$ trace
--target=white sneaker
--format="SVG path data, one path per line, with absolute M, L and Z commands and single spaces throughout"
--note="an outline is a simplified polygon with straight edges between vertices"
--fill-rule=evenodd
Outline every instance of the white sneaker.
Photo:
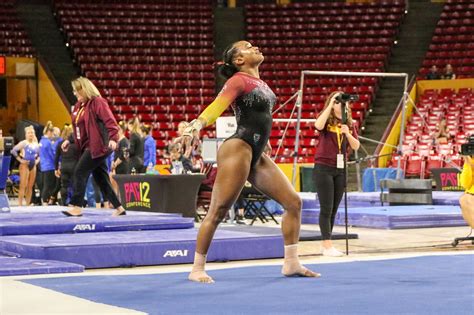
M 327 249 L 326 248 L 322 248 L 322 254 L 323 256 L 334 257 L 341 257 L 345 255 L 334 247 L 332 247 Z

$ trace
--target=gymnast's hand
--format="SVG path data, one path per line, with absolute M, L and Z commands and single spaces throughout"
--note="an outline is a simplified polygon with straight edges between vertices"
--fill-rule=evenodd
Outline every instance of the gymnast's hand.
M 195 135 L 196 130 L 198 135 L 200 131 L 203 127 L 204 127 L 202 122 L 198 119 L 195 119 L 188 124 L 187 125 L 183 132 L 183 141 L 188 144 L 192 143 L 191 142 L 191 141 Z

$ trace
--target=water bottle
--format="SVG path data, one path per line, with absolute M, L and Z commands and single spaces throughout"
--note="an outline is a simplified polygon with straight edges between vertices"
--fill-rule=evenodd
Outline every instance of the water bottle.
M 135 167 L 132 167 L 131 171 L 131 175 L 136 175 L 136 171 Z
M 172 173 L 175 174 L 182 174 L 183 172 L 183 166 L 181 161 L 176 161 L 172 162 L 173 165 L 173 169 Z
M 147 168 L 146 167 L 146 172 L 147 174 L 151 174 L 155 173 L 152 171 L 154 171 L 153 167 L 153 163 L 151 162 L 149 162 Z

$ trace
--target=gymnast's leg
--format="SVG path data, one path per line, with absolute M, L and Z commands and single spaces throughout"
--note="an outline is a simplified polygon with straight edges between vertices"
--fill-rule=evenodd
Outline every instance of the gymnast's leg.
M 218 152 L 217 161 L 218 168 L 217 175 L 213 188 L 210 206 L 208 213 L 202 223 L 198 233 L 196 245 L 196 250 L 193 268 L 188 278 L 192 281 L 210 283 L 215 282 L 205 271 L 206 256 L 213 237 L 219 223 L 224 219 L 226 214 L 237 199 L 248 177 L 250 170 L 252 155 L 251 147 L 247 143 L 240 139 L 229 139 L 222 144 Z
M 284 174 L 272 160 L 264 153 L 257 162 L 256 166 L 252 169 L 249 180 L 255 187 L 270 198 L 275 200 L 282 205 L 285 211 L 283 215 L 282 224 L 282 230 L 285 248 L 285 254 L 282 272 L 285 276 L 294 276 L 317 277 L 321 275 L 306 268 L 300 264 L 297 253 L 297 246 L 299 239 L 301 216 L 301 209 L 302 203 L 300 198 Z

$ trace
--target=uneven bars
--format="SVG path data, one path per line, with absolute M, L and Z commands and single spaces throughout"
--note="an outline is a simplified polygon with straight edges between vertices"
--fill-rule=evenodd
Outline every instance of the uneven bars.
M 396 73 L 374 72 L 346 72 L 338 71 L 340 72 L 334 71 L 317 71 L 306 70 L 302 71 L 303 74 L 318 75 L 326 75 L 347 76 L 365 76 L 386 77 L 408 77 L 408 73 Z
M 274 122 L 296 122 L 299 120 L 295 119 L 283 119 L 277 118 L 279 119 L 273 119 Z M 301 122 L 314 122 L 317 120 L 315 119 L 300 119 Z
M 402 119 L 400 128 L 399 143 L 399 150 L 400 152 L 404 133 L 407 97 L 407 93 L 409 76 L 407 73 L 397 73 L 375 72 L 354 72 L 332 71 L 324 71 L 305 70 L 301 71 L 300 84 L 300 89 L 298 92 L 298 97 L 295 105 L 298 107 L 295 143 L 295 152 L 298 152 L 299 148 L 299 139 L 302 105 L 304 81 L 304 75 L 323 75 L 328 76 L 332 75 L 337 76 L 354 76 L 377 77 L 387 77 L 404 78 L 404 90 L 402 96 L 403 101 L 402 112 Z M 296 155 L 293 162 L 292 183 L 294 187 L 296 183 L 296 176 L 297 156 Z M 401 161 L 398 159 L 397 172 L 397 179 L 400 179 L 401 175 Z

